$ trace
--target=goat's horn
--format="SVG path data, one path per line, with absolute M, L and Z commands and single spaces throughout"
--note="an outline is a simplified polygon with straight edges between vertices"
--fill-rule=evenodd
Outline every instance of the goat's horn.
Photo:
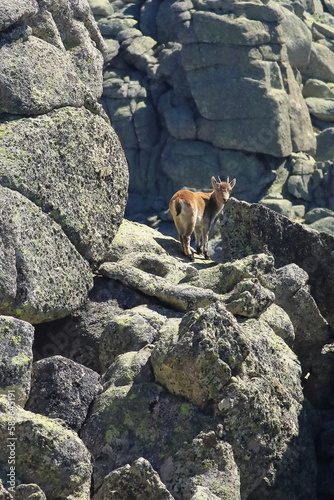
M 225 182 L 229 183 L 229 176 L 227 176 L 227 181 Z
M 216 176 L 218 177 L 218 181 L 221 182 L 222 182 L 220 178 L 220 176 Z

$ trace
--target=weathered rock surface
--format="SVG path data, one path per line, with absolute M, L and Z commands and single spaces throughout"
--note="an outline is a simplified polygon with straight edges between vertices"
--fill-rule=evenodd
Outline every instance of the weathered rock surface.
M 0 230 L 1 276 L 0 309 L 2 314 L 11 315 L 33 323 L 37 323 L 63 317 L 82 305 L 92 284 L 91 272 L 87 263 L 70 242 L 58 224 L 52 220 L 33 203 L 17 192 L 4 187 L 0 187 Z
M 29 394 L 31 381 L 32 354 L 32 347 L 34 336 L 34 328 L 28 323 L 6 316 L 0 316 L 0 367 L 0 393 L 6 395 L 11 390 L 15 403 L 23 406 L 28 398 Z
M 207 188 L 208 172 L 220 171 L 222 175 L 238 176 L 238 194 L 249 201 L 257 201 L 262 187 L 246 181 L 253 177 L 265 188 L 274 178 L 269 157 L 251 156 L 251 152 L 280 157 L 287 156 L 294 151 L 310 151 L 315 149 L 315 140 L 307 107 L 301 93 L 299 73 L 292 70 L 307 68 L 313 45 L 311 29 L 301 15 L 274 2 L 245 4 L 233 1 L 224 6 L 214 1 L 209 6 L 202 2 L 172 1 L 165 3 L 146 1 L 129 9 L 126 3 L 113 4 L 113 12 L 105 11 L 105 2 L 99 4 L 94 0 L 92 4 L 101 31 L 110 47 L 108 68 L 105 74 L 103 104 L 120 138 L 128 159 L 131 173 L 129 213 L 138 214 L 138 210 L 146 211 L 150 208 L 158 211 L 166 207 L 169 197 L 183 185 L 200 189 Z M 249 168 L 240 167 L 240 160 L 249 164 Z
M 163 461 L 175 453 L 180 448 L 180 444 L 193 438 L 205 425 L 210 419 L 198 411 L 195 406 L 181 398 L 176 397 L 170 394 L 159 385 L 154 383 L 152 372 L 148 368 L 150 352 L 145 349 L 135 353 L 128 353 L 119 356 L 108 371 L 108 380 L 105 384 L 106 390 L 95 399 L 88 417 L 82 429 L 82 439 L 92 454 L 94 461 L 94 477 L 95 487 L 99 487 L 106 475 L 113 470 L 125 463 L 131 463 L 139 457 L 145 457 L 158 472 Z
M 117 137 L 111 128 L 102 117 L 93 114 L 87 110 L 67 107 L 40 117 L 3 122 L 0 126 L 1 133 L 0 146 L 0 177 L 2 185 L 19 192 L 40 207 L 60 226 L 77 249 L 85 258 L 94 263 L 105 260 L 110 254 L 110 246 L 122 218 L 126 202 L 127 176 L 126 161 Z
M 93 498 L 95 500 L 106 500 L 120 498 L 128 499 L 132 498 L 152 500 L 173 500 L 174 497 L 170 494 L 149 462 L 143 458 L 139 458 L 130 465 L 128 464 L 115 470 L 106 476 L 102 485 L 98 492 Z
M 222 236 L 225 260 L 243 257 L 250 254 L 265 251 L 270 253 L 274 256 L 276 269 L 291 263 L 295 263 L 307 273 L 309 277 L 310 290 L 321 313 L 331 326 L 334 326 L 333 310 L 332 305 L 333 301 L 334 279 L 330 262 L 333 254 L 334 246 L 334 238 L 327 234 L 308 229 L 304 226 L 293 222 L 261 205 L 240 202 L 232 198 L 227 203 L 224 210 Z
M 89 406 L 96 396 L 102 389 L 99 380 L 99 375 L 95 372 L 86 367 L 61 356 L 54 356 L 38 361 L 33 364 L 31 383 L 31 390 L 28 402 L 25 406 L 26 410 L 41 414 L 48 417 L 61 419 L 73 429 L 79 431 L 86 418 Z
M 25 483 L 36 482 L 49 498 L 53 498 L 76 495 L 84 500 L 89 500 L 90 479 L 91 473 L 91 462 L 89 453 L 74 431 L 69 430 L 54 420 L 24 410 L 12 403 L 9 405 L 6 397 L 2 396 L 0 403 L 0 438 L 1 444 L 0 459 L 2 463 L 7 462 L 8 458 L 8 422 L 12 421 L 13 415 L 15 415 L 15 437 L 17 438 L 13 448 L 16 460 L 15 465 L 16 477 Z

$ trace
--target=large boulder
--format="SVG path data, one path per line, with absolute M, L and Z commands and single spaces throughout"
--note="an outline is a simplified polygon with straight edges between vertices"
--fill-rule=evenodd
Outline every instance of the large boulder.
M 37 323 L 63 317 L 82 305 L 93 283 L 90 269 L 87 263 L 70 242 L 58 224 L 54 221 L 32 202 L 17 192 L 4 187 L 0 187 L 0 243 L 1 264 L 0 309 L 3 314 L 10 315 L 33 323 Z
M 328 234 L 309 229 L 301 224 L 293 222 L 285 217 L 259 204 L 249 204 L 245 202 L 241 202 L 231 198 L 225 206 L 223 218 L 222 234 L 224 254 L 224 260 L 228 261 L 235 258 L 240 258 L 250 254 L 262 252 L 271 253 L 275 259 L 275 264 L 277 268 L 293 263 L 297 264 L 301 268 L 308 274 L 311 291 L 320 312 L 333 328 L 334 324 L 333 305 L 334 274 L 331 262 L 333 258 L 334 238 Z
M 207 308 L 188 313 L 181 322 L 178 335 L 173 334 L 162 338 L 153 351 L 152 356 L 152 364 L 156 380 L 173 393 L 184 397 L 207 411 L 210 409 L 220 417 L 223 425 L 221 438 L 231 445 L 236 463 L 240 471 L 241 497 L 245 499 L 261 480 L 269 469 L 273 459 L 286 451 L 291 440 L 298 435 L 298 422 L 302 409 L 302 394 L 300 382 L 300 368 L 295 356 L 281 339 L 276 336 L 267 323 L 260 320 L 249 319 L 239 325 L 220 303 Z M 308 485 L 304 491 L 311 491 L 314 499 L 315 473 L 312 461 L 309 471 Z M 304 449 L 301 443 L 297 453 L 300 460 Z M 270 448 L 265 444 L 270 442 Z
M 74 430 L 79 431 L 86 418 L 89 406 L 95 397 L 102 389 L 99 382 L 99 375 L 95 372 L 84 366 L 67 359 L 61 356 L 54 356 L 38 361 L 33 364 L 30 396 L 25 408 L 30 411 L 44 415 L 51 418 L 58 418 L 63 420 Z
M 0 368 L 0 394 L 7 394 L 11 391 L 11 396 L 15 403 L 24 406 L 29 395 L 31 380 L 32 354 L 32 347 L 34 336 L 34 328 L 28 323 L 6 316 L 0 316 Z
M 43 116 L 3 122 L 0 127 L 1 132 L 0 147 L 0 173 L 2 185 L 19 192 L 40 207 L 61 227 L 80 253 L 91 262 L 99 262 L 106 259 L 110 252 L 110 246 L 122 219 L 125 206 L 128 177 L 126 160 L 116 134 L 105 120 L 83 108 L 66 107 L 52 112 Z
M 227 6 L 215 1 L 208 4 L 201 1 L 174 1 L 162 2 L 147 0 L 141 4 L 113 3 L 114 12 L 103 15 L 92 0 L 100 28 L 108 43 L 113 45 L 104 84 L 103 104 L 125 148 L 131 173 L 128 213 L 134 216 L 151 208 L 156 212 L 165 209 L 171 195 L 183 186 L 202 190 L 208 187 L 208 180 L 213 172 L 238 177 L 237 194 L 248 201 L 257 201 L 263 191 L 274 179 L 275 174 L 270 166 L 273 157 L 281 158 L 298 151 L 314 151 L 315 141 L 308 110 L 302 95 L 298 69 L 307 66 L 312 44 L 311 30 L 302 18 L 303 7 L 298 3 L 299 8 L 286 4 L 230 1 Z
M 1 444 L 0 459 L 2 463 L 8 462 L 8 449 L 15 458 L 15 476 L 21 481 L 27 483 L 36 482 L 42 489 L 48 498 L 54 499 L 58 497 L 71 496 L 85 500 L 89 500 L 90 480 L 92 470 L 90 457 L 89 453 L 75 432 L 68 429 L 55 420 L 23 410 L 12 402 L 8 402 L 6 397 L 2 396 L 0 400 L 0 440 Z M 15 417 L 15 428 L 12 436 L 8 434 L 14 413 Z

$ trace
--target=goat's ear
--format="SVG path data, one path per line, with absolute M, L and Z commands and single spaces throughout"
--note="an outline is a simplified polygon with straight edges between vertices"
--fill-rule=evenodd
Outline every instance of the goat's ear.
M 211 181 L 213 189 L 215 189 L 218 183 L 213 175 L 211 178 Z
M 236 184 L 236 178 L 235 178 L 229 183 L 230 189 L 231 190 L 232 190 Z

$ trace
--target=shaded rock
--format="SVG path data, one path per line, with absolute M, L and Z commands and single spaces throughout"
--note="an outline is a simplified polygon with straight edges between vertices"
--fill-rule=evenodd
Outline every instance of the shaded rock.
M 0 311 L 4 314 L 12 315 L 33 323 L 37 323 L 63 317 L 82 305 L 92 284 L 92 276 L 87 262 L 81 257 L 60 228 L 49 216 L 45 214 L 30 201 L 15 191 L 0 186 L 0 196 L 2 210 L 0 214 L 0 228 L 1 278 Z
M 165 255 L 168 253 L 176 252 L 179 248 L 179 243 L 176 242 L 175 239 L 164 236 L 159 232 L 153 229 L 138 223 L 133 222 L 123 219 L 123 220 L 115 237 L 112 244 L 112 260 L 117 261 L 123 258 L 125 255 L 134 251 L 139 252 L 151 253 L 157 255 Z
M 0 316 L 0 360 L 1 371 L 0 374 L 0 393 L 7 394 L 11 390 L 12 398 L 16 404 L 23 406 L 28 398 L 30 390 L 31 378 L 32 356 L 32 347 L 34 336 L 34 328 L 29 324 L 13 318 L 4 316 Z
M 334 91 L 324 82 L 320 80 L 314 79 L 308 79 L 303 86 L 303 94 L 304 98 L 309 98 L 309 97 L 325 99 L 334 99 Z
M 279 336 L 291 347 L 292 344 L 295 338 L 295 334 L 293 325 L 288 315 L 283 308 L 276 304 L 272 304 L 261 314 L 261 320 L 266 322 L 273 331 Z
M 334 156 L 334 127 L 329 127 L 322 131 L 317 135 L 317 146 L 316 150 L 315 157 L 318 161 L 322 161 L 333 160 Z
M 4 488 L 1 479 L 0 482 L 0 494 L 2 499 L 5 500 L 12 500 L 13 498 L 9 491 Z
M 238 325 L 219 303 L 205 309 L 189 313 L 182 319 L 178 336 L 162 339 L 153 350 L 152 363 L 156 379 L 171 391 L 181 395 L 203 407 L 210 402 L 223 422 L 221 437 L 232 446 L 235 461 L 240 471 L 241 483 L 241 496 L 246 498 L 270 468 L 274 456 L 282 456 L 291 440 L 298 436 L 298 421 L 301 410 L 302 395 L 300 383 L 300 367 L 295 356 L 281 339 L 269 328 L 267 323 L 261 320 L 249 319 Z M 315 485 L 315 475 L 312 462 L 308 486 Z M 302 457 L 302 446 L 298 451 L 298 455 Z M 270 442 L 270 447 L 265 446 L 264 442 Z
M 128 179 L 127 164 L 117 136 L 103 118 L 95 115 L 84 109 L 64 108 L 37 118 L 25 119 L 3 122 L 0 126 L 1 133 L 0 148 L 0 177 L 2 185 L 19 192 L 31 200 L 59 224 L 80 253 L 91 262 L 103 261 L 110 253 L 110 245 L 121 222 L 125 207 Z
M 334 236 L 334 217 L 332 214 L 331 216 L 322 218 L 310 224 L 309 223 L 309 227 L 318 231 L 327 233 L 333 236 Z
M 307 273 L 294 264 L 290 264 L 277 270 L 277 283 L 275 290 L 276 303 L 286 311 L 293 325 L 295 334 L 295 339 L 292 347 L 301 362 L 304 376 L 310 370 L 315 356 L 319 353 L 323 345 L 329 341 L 330 335 L 328 324 L 321 314 L 309 290 Z
M 289 218 L 293 218 L 294 211 L 293 208 L 292 202 L 286 199 L 278 200 L 280 199 L 271 199 L 265 198 L 260 201 L 261 204 L 274 211 Z
M 30 484 L 20 484 L 16 485 L 14 499 L 17 500 L 47 500 L 45 494 L 38 485 L 32 483 Z
M 248 342 L 234 317 L 225 309 L 224 305 L 219 303 L 209 308 L 185 315 L 181 322 L 177 341 L 171 342 L 170 338 L 162 338 L 155 348 L 152 354 L 152 364 L 156 380 L 166 387 L 171 392 L 185 397 L 195 404 L 203 408 L 211 401 L 219 401 L 225 385 L 229 383 L 232 374 L 237 375 L 240 371 L 242 363 L 249 352 Z M 187 377 L 180 376 L 181 373 L 187 373 Z
M 30 396 L 25 409 L 52 418 L 61 418 L 67 425 L 78 432 L 86 418 L 89 406 L 95 397 L 102 389 L 99 380 L 99 375 L 95 372 L 87 368 L 61 356 L 54 356 L 35 362 L 33 365 Z
M 161 386 L 152 382 L 151 370 L 144 366 L 149 362 L 146 347 L 142 356 L 138 359 L 138 353 L 127 353 L 119 356 L 108 370 L 109 382 L 105 381 L 106 390 L 95 399 L 88 417 L 82 429 L 82 439 L 92 454 L 94 462 L 94 480 L 95 488 L 99 488 L 107 474 L 125 463 L 131 463 L 139 457 L 145 457 L 159 474 L 162 463 L 180 449 L 180 443 L 193 439 L 209 422 L 209 417 L 202 414 L 195 406 L 181 398 L 172 395 L 163 390 Z
M 282 18 L 280 23 L 286 40 L 286 44 L 289 61 L 293 68 L 299 68 L 308 63 L 311 49 L 312 40 L 312 36 L 311 32 L 303 21 L 295 14 L 286 8 L 280 6 L 280 11 L 282 14 Z
M 305 223 L 310 224 L 314 223 L 315 222 L 324 218 L 330 217 L 334 217 L 334 213 L 333 211 L 326 208 L 321 207 L 317 207 L 317 208 L 312 209 L 305 214 Z
M 334 122 L 334 98 L 330 100 L 328 99 L 314 97 L 310 97 L 305 100 L 309 109 L 310 114 L 321 120 L 328 122 Z
M 77 75 L 75 68 L 65 52 L 61 51 L 54 46 L 35 37 L 31 37 L 25 42 L 20 41 L 4 45 L 0 49 L 0 107 L 2 112 L 23 115 L 36 115 L 45 113 L 62 106 L 71 106 L 78 107 L 83 105 L 86 89 Z M 56 67 L 61 68 L 63 71 L 50 72 L 50 59 Z M 22 86 L 22 72 L 25 76 L 25 84 Z
M 13 9 L 13 4 L 11 0 L 4 0 L 1 2 L 0 13 L 0 31 L 6 30 L 8 27 L 17 23 L 28 19 L 37 13 L 38 9 L 38 4 L 36 0 L 18 0 L 15 4 L 15 9 Z
M 308 273 L 311 292 L 321 313 L 333 328 L 334 320 L 332 304 L 334 299 L 333 295 L 334 285 L 334 276 L 332 272 L 331 260 L 334 248 L 334 238 L 327 234 L 310 230 L 301 224 L 295 223 L 263 206 L 256 204 L 250 204 L 230 198 L 224 207 L 222 234 L 224 253 L 224 259 L 227 261 L 254 253 L 267 252 L 271 253 L 275 259 L 276 267 L 281 267 L 293 262 L 303 269 Z M 321 336 L 324 344 L 325 337 Z M 281 245 L 276 245 L 279 240 Z
M 221 498 L 228 500 L 240 500 L 240 482 L 239 471 L 235 462 L 231 445 L 222 440 L 219 435 L 219 431 L 212 430 L 208 432 L 201 432 L 188 444 L 184 444 L 181 448 L 174 456 L 169 458 L 163 466 L 161 474 L 169 488 L 175 495 L 176 498 L 188 498 L 191 500 L 217 500 Z M 209 473 L 208 468 L 209 462 L 211 464 Z
M 170 494 L 160 479 L 158 473 L 154 470 L 149 461 L 143 458 L 139 458 L 130 465 L 128 464 L 113 471 L 106 476 L 101 487 L 98 492 L 93 498 L 93 500 L 106 500 L 120 498 L 127 500 L 134 498 L 140 499 L 141 498 L 149 500 L 173 500 L 174 497 Z
M 113 385 L 117 387 L 133 383 L 133 382 L 137 383 L 154 382 L 153 372 L 150 361 L 151 352 L 153 347 L 151 344 L 138 351 L 130 351 L 118 356 L 107 370 L 102 376 L 103 388 L 104 391 Z
M 80 494 L 81 500 L 89 500 L 90 478 L 92 470 L 89 453 L 74 431 L 68 430 L 57 422 L 46 417 L 23 410 L 19 406 L 10 407 L 3 396 L 0 405 L 0 437 L 1 445 L 0 458 L 1 462 L 7 462 L 8 423 L 12 418 L 13 410 L 15 415 L 15 435 L 17 442 L 13 448 L 17 448 L 15 468 L 17 478 L 27 483 L 34 481 L 39 485 L 48 497 L 53 498 Z
M 321 80 L 325 82 L 334 82 L 334 55 L 332 51 L 327 47 L 319 43 L 312 42 L 310 56 L 308 64 L 304 68 L 300 68 L 303 76 L 309 78 Z
M 324 346 L 319 354 L 313 358 L 311 370 L 309 376 L 304 383 L 304 393 L 307 398 L 316 408 L 327 409 L 334 407 L 333 387 L 334 385 L 334 348 L 333 344 L 328 344 Z
M 313 158 L 308 155 L 301 153 L 291 156 L 290 163 L 292 167 L 291 175 L 290 175 L 287 183 L 287 187 L 290 194 L 292 194 L 295 198 L 304 200 L 309 202 L 312 198 L 312 177 L 315 170 L 315 162 Z
M 245 316 L 250 318 L 259 316 L 275 301 L 275 295 L 269 290 L 261 286 L 257 279 L 246 279 L 239 282 L 234 288 L 232 292 L 226 296 L 224 296 L 224 302 L 228 311 L 235 315 Z
M 192 276 L 197 271 L 189 265 L 180 263 L 173 258 L 168 256 L 154 256 L 150 254 L 136 253 L 126 255 L 122 260 L 115 263 L 106 263 L 101 266 L 99 271 L 102 275 L 118 281 L 125 285 L 140 291 L 145 294 L 158 298 L 162 303 L 167 304 L 173 308 L 180 311 L 184 311 L 207 305 L 213 301 L 220 300 L 219 296 L 210 290 L 201 289 L 187 284 L 179 284 L 175 286 L 175 280 L 179 281 L 186 276 Z
M 178 316 L 167 309 L 156 307 L 138 306 L 116 316 L 104 330 L 101 337 L 100 360 L 102 371 L 105 371 L 113 362 L 118 355 L 130 351 L 136 351 L 149 344 L 153 344 L 158 337 L 160 329 L 166 324 L 168 317 Z

